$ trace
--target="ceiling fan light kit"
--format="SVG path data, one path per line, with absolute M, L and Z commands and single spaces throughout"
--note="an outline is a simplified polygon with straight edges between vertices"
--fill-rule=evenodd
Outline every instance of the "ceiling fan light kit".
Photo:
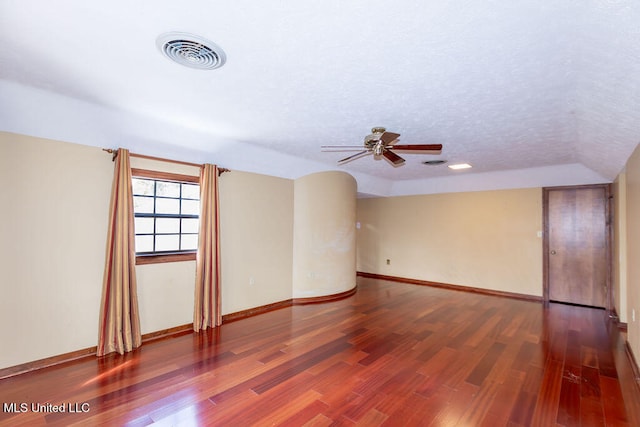
M 365 155 L 372 154 L 375 156 L 383 156 L 395 166 L 403 165 L 406 161 L 392 150 L 415 152 L 422 154 L 440 154 L 442 149 L 442 144 L 423 144 L 417 145 L 397 144 L 400 134 L 389 132 L 383 127 L 374 127 L 371 134 L 366 136 L 362 146 L 322 146 L 322 151 L 351 151 L 362 150 L 355 154 L 339 160 L 337 164 L 344 164 Z

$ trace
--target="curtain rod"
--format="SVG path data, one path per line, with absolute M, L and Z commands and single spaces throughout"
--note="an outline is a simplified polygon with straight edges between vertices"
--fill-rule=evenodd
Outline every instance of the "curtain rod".
M 193 163 L 163 158 L 133 153 L 129 153 L 129 157 L 134 157 L 165 162 L 178 164 L 197 167 L 199 168 L 203 166 L 200 164 Z M 118 149 L 103 148 L 102 150 L 113 155 L 112 161 L 116 159 Z M 219 175 L 225 172 L 229 172 L 230 169 L 218 167 L 218 173 Z

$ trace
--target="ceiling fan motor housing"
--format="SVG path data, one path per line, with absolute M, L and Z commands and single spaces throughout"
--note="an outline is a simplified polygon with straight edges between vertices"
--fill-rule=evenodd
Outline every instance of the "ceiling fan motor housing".
M 401 165 L 406 161 L 392 150 L 395 149 L 416 152 L 422 152 L 426 154 L 439 154 L 442 148 L 442 144 L 422 144 L 418 145 L 396 144 L 401 135 L 397 133 L 387 132 L 385 128 L 381 127 L 374 127 L 371 134 L 367 135 L 364 139 L 363 147 L 355 147 L 343 146 L 349 151 L 364 150 L 352 155 L 338 161 L 338 164 L 343 164 L 371 153 L 375 156 L 383 156 L 395 166 Z M 324 152 L 326 149 L 333 150 L 345 151 L 342 146 L 322 146 Z
M 374 149 L 380 140 L 382 136 L 386 130 L 386 128 L 382 127 L 374 127 L 371 134 L 366 136 L 364 139 L 365 146 L 370 149 Z

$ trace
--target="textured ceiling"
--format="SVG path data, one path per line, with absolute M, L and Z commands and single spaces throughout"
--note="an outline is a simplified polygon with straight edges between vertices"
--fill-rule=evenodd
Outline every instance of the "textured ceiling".
M 105 147 L 128 147 L 134 152 L 216 164 L 231 168 L 291 178 L 322 170 L 343 170 L 356 176 L 361 193 L 385 195 L 600 182 L 614 179 L 640 140 L 640 2 L 628 0 L 506 1 L 469 0 L 465 1 L 294 1 L 166 1 L 1 0 L 0 13 L 0 130 Z M 375 125 L 400 134 L 404 144 L 442 143 L 444 148 L 441 156 L 402 154 L 408 162 L 395 168 L 385 160 L 366 157 L 338 167 L 335 161 L 349 154 L 320 152 L 320 145 L 359 144 Z M 224 67 L 211 71 L 194 70 L 174 64 L 159 54 L 155 38 L 169 31 L 184 31 L 204 37 L 224 48 L 228 58 Z M 421 161 L 440 158 L 473 164 L 471 171 L 453 172 L 445 166 L 423 166 Z

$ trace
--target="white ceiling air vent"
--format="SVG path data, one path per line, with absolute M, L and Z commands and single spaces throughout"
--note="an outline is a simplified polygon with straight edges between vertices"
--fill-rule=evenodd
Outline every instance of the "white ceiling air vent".
M 204 70 L 211 70 L 221 67 L 226 61 L 226 56 L 223 50 L 214 43 L 201 37 L 192 34 L 180 32 L 171 32 L 163 34 L 157 38 L 156 44 L 162 53 L 171 60 L 179 64 L 192 68 Z

